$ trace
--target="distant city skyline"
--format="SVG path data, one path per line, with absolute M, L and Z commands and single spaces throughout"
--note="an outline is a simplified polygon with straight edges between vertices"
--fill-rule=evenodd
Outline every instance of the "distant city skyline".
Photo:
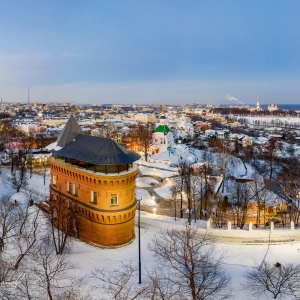
M 103 1 L 99 0 L 81 1 L 23 1 L 17 0 L 1 2 L 0 19 L 1 46 L 0 51 L 0 96 L 3 102 L 26 102 L 28 97 L 28 87 L 30 87 L 30 102 L 62 102 L 100 104 L 106 103 L 119 104 L 179 104 L 196 102 L 218 104 L 230 104 L 232 97 L 247 105 L 255 105 L 257 100 L 262 104 L 300 103 L 300 18 L 300 2 L 295 0 L 287 1 L 276 0 L 272 1 L 259 0 L 239 2 L 234 0 L 186 1 L 173 0 L 169 1 L 154 0 L 150 1 Z

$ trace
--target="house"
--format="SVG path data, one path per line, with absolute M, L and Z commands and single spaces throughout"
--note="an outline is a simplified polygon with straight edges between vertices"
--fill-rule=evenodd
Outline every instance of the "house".
M 225 132 L 222 130 L 217 130 L 216 132 L 217 138 L 222 139 L 226 138 L 225 137 Z
M 240 140 L 242 147 L 247 147 L 252 145 L 253 143 L 253 141 L 251 137 L 247 136 L 243 136 Z
M 133 163 L 141 157 L 137 154 L 127 150 L 111 139 L 93 136 L 85 135 L 72 114 L 53 148 L 53 152 L 50 158 L 50 174 L 51 178 L 50 189 L 50 209 L 54 225 L 68 230 L 68 233 L 84 241 L 106 247 L 114 247 L 124 245 L 132 241 L 135 235 L 134 230 L 134 220 L 136 208 L 135 189 L 135 182 L 137 174 L 137 166 Z
M 211 129 L 207 129 L 206 131 L 205 129 L 205 135 L 207 138 L 214 137 L 216 135 L 216 131 Z

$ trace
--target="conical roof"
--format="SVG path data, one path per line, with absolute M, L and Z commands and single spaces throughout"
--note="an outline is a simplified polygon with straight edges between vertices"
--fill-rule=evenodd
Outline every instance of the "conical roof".
M 83 132 L 76 119 L 73 115 L 71 115 L 62 132 L 58 138 L 57 141 L 57 146 L 63 147 L 70 142 L 73 141 L 78 134 L 83 134 Z

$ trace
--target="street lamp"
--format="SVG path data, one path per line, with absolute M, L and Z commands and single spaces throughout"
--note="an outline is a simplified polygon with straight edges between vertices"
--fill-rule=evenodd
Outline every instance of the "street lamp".
M 155 205 L 156 204 L 155 201 L 155 196 L 151 196 L 152 204 Z
M 138 204 L 138 244 L 139 260 L 139 282 L 137 283 L 141 284 L 141 251 L 140 234 L 140 203 L 142 199 L 142 197 L 138 198 L 140 199 L 136 199 L 136 201 Z
M 177 196 L 176 194 L 174 198 L 175 204 L 175 220 L 176 222 L 176 217 L 177 213 L 176 208 L 177 210 L 176 205 L 176 200 Z
M 195 193 L 193 194 L 194 198 L 194 219 L 196 223 L 196 203 L 195 205 L 196 199 L 196 194 Z
M 180 210 L 180 217 L 182 220 L 183 216 L 183 197 L 184 193 L 182 190 L 181 195 Z

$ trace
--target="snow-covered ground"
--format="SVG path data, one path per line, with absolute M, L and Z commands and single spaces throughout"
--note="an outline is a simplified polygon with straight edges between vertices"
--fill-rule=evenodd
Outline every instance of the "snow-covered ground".
M 140 177 L 136 179 L 136 186 L 140 188 L 150 187 L 154 184 L 158 184 L 158 181 L 156 179 L 149 177 L 144 178 Z
M 177 171 L 174 172 L 174 171 L 163 170 L 151 167 L 151 166 L 147 167 L 143 166 L 140 166 L 139 169 L 142 174 L 142 175 L 153 176 L 157 176 L 163 178 L 165 178 L 173 176 L 177 174 Z M 165 168 L 165 165 L 161 165 L 161 168 Z
M 235 300 L 246 299 L 251 299 L 241 287 L 240 283 L 245 282 L 243 274 L 247 269 L 251 268 L 256 264 L 260 264 L 267 252 L 266 260 L 273 263 L 278 261 L 282 263 L 299 263 L 300 259 L 300 232 L 297 228 L 293 232 L 289 230 L 280 230 L 276 229 L 271 235 L 271 239 L 279 241 L 271 245 L 267 253 L 268 246 L 267 243 L 259 244 L 249 243 L 245 244 L 240 242 L 242 237 L 261 241 L 269 238 L 269 230 L 232 230 L 212 229 L 211 232 L 216 235 L 217 239 L 216 248 L 218 253 L 223 253 L 225 256 L 225 263 L 224 267 L 228 272 L 232 278 L 231 284 L 233 291 L 231 299 Z M 110 270 L 118 268 L 121 262 L 126 263 L 132 262 L 138 270 L 138 239 L 136 238 L 131 244 L 117 249 L 106 249 L 95 247 L 79 241 L 74 241 L 70 255 L 70 259 L 80 268 L 76 272 L 88 278 L 92 269 L 96 268 L 106 268 Z M 148 247 L 154 236 L 163 233 L 166 229 L 177 228 L 184 228 L 186 220 L 177 218 L 176 223 L 174 218 L 148 213 L 141 211 L 141 249 L 142 271 L 142 283 L 145 279 L 147 271 L 151 269 L 154 265 L 154 259 Z M 167 198 L 171 198 L 170 188 L 166 178 L 171 176 L 176 175 L 176 169 L 170 167 L 163 162 L 157 163 L 153 166 L 149 163 L 142 161 L 139 167 L 140 171 L 145 177 L 138 178 L 136 193 L 137 197 L 142 199 L 141 205 L 155 206 L 155 200 L 145 188 L 151 187 L 151 185 L 159 183 L 162 185 L 154 190 L 160 197 Z M 47 174 L 44 186 L 44 177 L 34 174 L 29 181 L 28 190 L 32 190 L 37 191 L 42 198 L 49 197 L 49 177 Z M 0 196 L 7 194 L 12 195 L 14 192 L 9 181 L 10 173 L 9 168 L 1 168 L 0 192 Z M 236 177 L 245 175 L 245 168 L 241 162 L 236 161 L 236 166 L 233 172 Z M 193 221 L 191 226 L 197 226 L 200 232 L 206 232 L 206 222 Z M 251 168 L 247 166 L 248 176 L 251 172 Z M 92 282 L 87 279 L 87 287 Z M 161 182 L 156 179 L 161 178 L 165 180 Z M 103 295 L 101 299 L 109 299 Z M 136 219 L 136 234 L 137 232 L 137 217 Z M 202 154 L 199 152 L 199 161 Z M 218 240 L 218 236 L 223 238 Z
M 224 267 L 232 278 L 232 287 L 233 291 L 231 299 L 238 300 L 245 299 L 249 300 L 254 299 L 245 293 L 240 284 L 245 281 L 243 274 L 246 270 L 261 263 L 268 249 L 268 244 L 257 244 L 223 243 L 216 243 L 217 253 L 225 255 L 225 263 Z M 112 270 L 118 268 L 122 262 L 125 263 L 133 262 L 133 264 L 138 270 L 138 240 L 137 238 L 129 245 L 115 249 L 103 249 L 84 244 L 78 241 L 74 242 L 73 249 L 70 255 L 72 260 L 80 267 L 80 274 L 88 274 L 95 267 L 101 268 L 103 267 Z M 185 220 L 180 220 L 174 221 L 174 218 L 141 212 L 141 250 L 142 272 L 142 284 L 148 271 L 154 266 L 154 260 L 148 247 L 155 235 L 163 233 L 165 229 L 178 228 L 183 228 L 185 225 Z M 300 259 L 300 253 L 298 250 L 300 247 L 300 242 L 286 243 L 271 245 L 266 257 L 267 261 L 274 263 L 278 262 L 285 263 L 297 263 Z M 236 230 L 229 233 L 235 237 L 235 234 L 242 235 L 248 232 L 245 230 Z M 193 227 L 200 225 L 199 232 L 205 232 L 201 225 L 192 223 Z M 264 232 L 267 236 L 269 232 Z M 137 229 L 137 220 L 136 222 L 136 231 Z M 223 233 L 228 232 L 223 230 Z

